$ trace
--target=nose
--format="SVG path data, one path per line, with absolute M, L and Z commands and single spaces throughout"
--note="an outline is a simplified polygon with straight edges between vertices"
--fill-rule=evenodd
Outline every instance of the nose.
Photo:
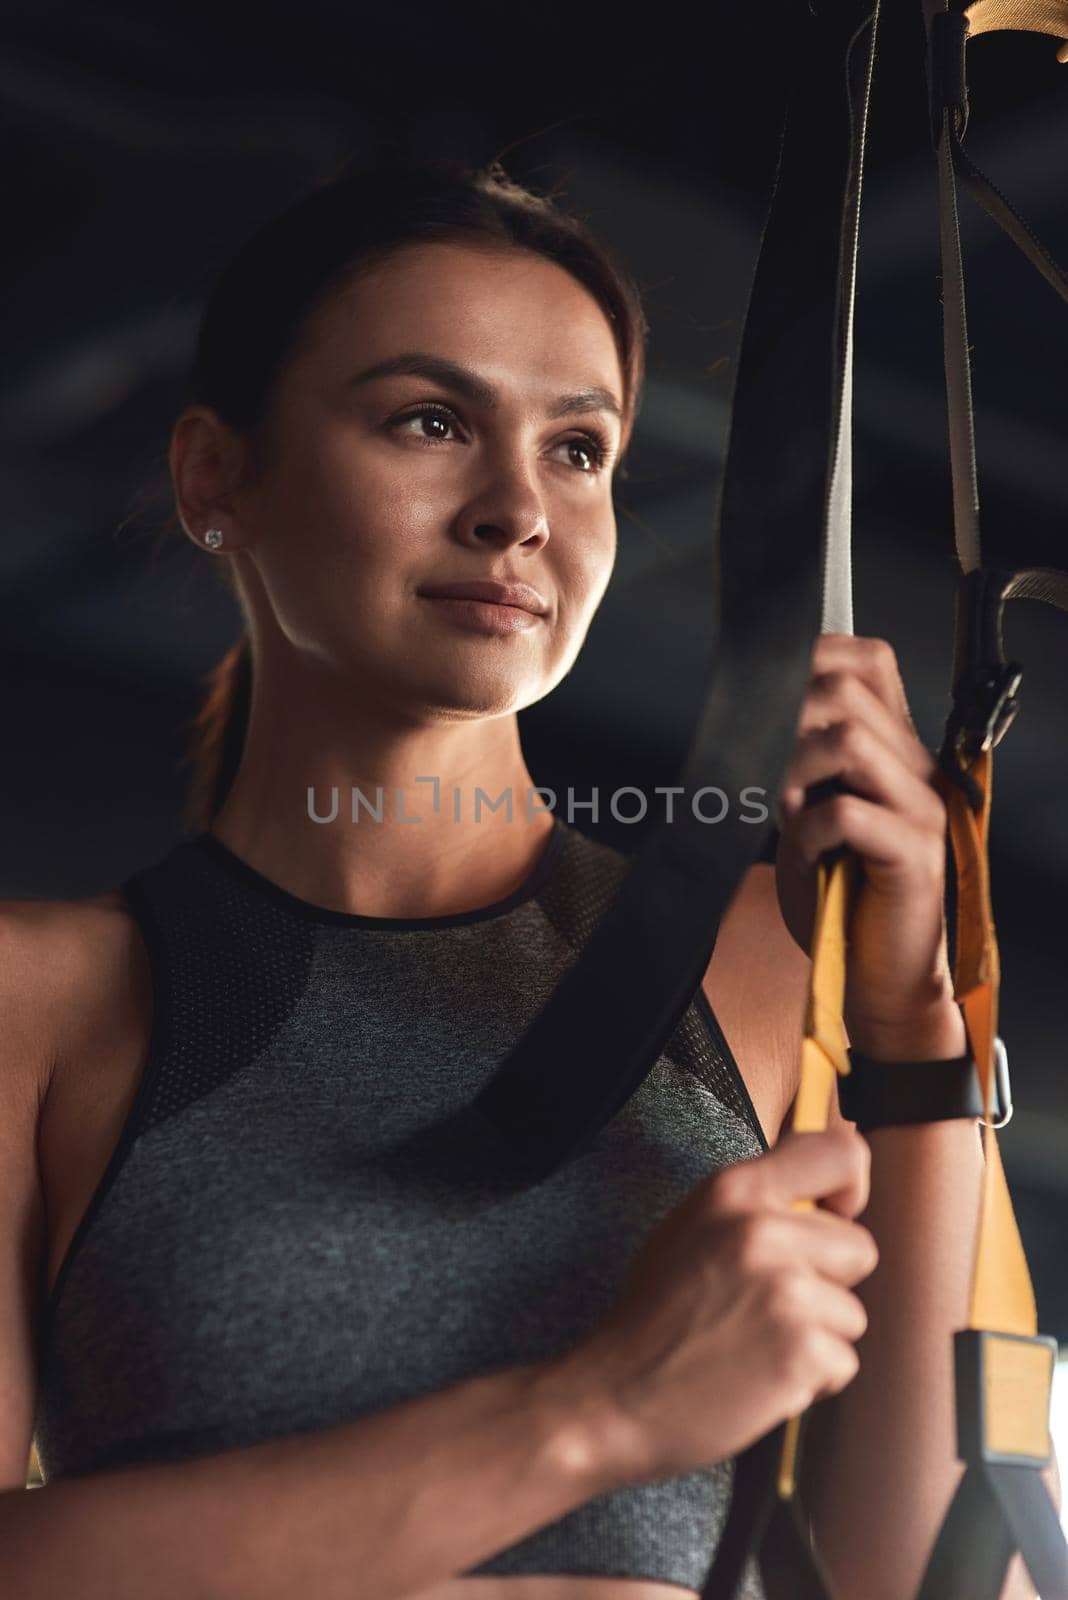
M 469 502 L 457 518 L 457 533 L 462 543 L 479 547 L 492 545 L 501 549 L 518 544 L 535 554 L 549 539 L 548 517 L 542 498 L 528 478 L 517 472 L 507 480 L 500 478 L 492 487 Z

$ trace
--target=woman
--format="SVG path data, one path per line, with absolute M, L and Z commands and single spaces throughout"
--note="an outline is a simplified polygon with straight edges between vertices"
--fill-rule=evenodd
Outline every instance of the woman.
M 181 525 L 206 558 L 224 564 L 247 621 L 247 645 L 228 659 L 229 685 L 252 681 L 246 734 L 219 685 L 203 735 L 218 758 L 222 728 L 241 745 L 236 774 L 201 772 L 208 808 L 171 855 L 94 901 L 4 906 L 4 1389 L 0 1570 L 19 1596 L 429 1597 L 444 1600 L 662 1600 L 701 1589 L 725 1509 L 734 1454 L 814 1398 L 836 1396 L 813 1431 L 805 1472 L 816 1530 L 844 1600 L 910 1595 L 955 1479 L 948 1335 L 963 1320 L 981 1153 L 972 1122 L 877 1131 L 868 1146 L 840 1117 L 827 1135 L 779 1136 L 794 1093 L 814 866 L 822 851 L 847 843 L 865 863 L 851 946 L 847 1021 L 854 1046 L 888 1060 L 960 1055 L 966 1044 L 948 978 L 942 917 L 943 813 L 886 644 L 838 637 L 820 640 L 783 793 L 778 871 L 754 867 L 726 917 L 700 994 L 648 1080 L 588 1151 L 541 1185 L 494 1201 L 440 1183 L 420 1165 L 419 1137 L 473 1097 L 579 951 L 626 862 L 542 807 L 519 743 L 515 713 L 549 693 L 571 668 L 610 579 L 617 540 L 611 489 L 631 436 L 643 372 L 644 322 L 635 288 L 580 222 L 505 178 L 441 165 L 342 175 L 260 232 L 230 266 L 205 314 L 190 403 L 174 425 L 170 462 Z M 28 1496 L 20 1486 L 34 1424 L 47 1487 Z M 835 776 L 853 793 L 803 809 L 805 789 Z

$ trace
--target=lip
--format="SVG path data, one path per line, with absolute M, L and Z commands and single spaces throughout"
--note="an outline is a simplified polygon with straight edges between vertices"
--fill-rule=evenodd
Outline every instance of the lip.
M 424 586 L 417 592 L 426 598 L 471 600 L 511 607 L 537 615 L 546 615 L 549 608 L 540 594 L 529 585 L 521 583 L 501 583 L 488 580 L 478 580 Z

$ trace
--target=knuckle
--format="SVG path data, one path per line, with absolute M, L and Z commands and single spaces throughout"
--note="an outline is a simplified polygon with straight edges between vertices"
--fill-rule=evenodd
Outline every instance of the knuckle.
M 867 1141 L 853 1127 L 839 1128 L 828 1129 L 828 1136 L 835 1140 L 847 1178 L 855 1178 L 863 1176 L 870 1170 L 871 1150 Z
M 856 1376 L 860 1367 L 860 1358 L 855 1346 L 849 1343 L 841 1343 L 840 1348 L 840 1354 L 837 1374 L 832 1380 L 834 1392 L 839 1392 L 846 1387 Z
M 842 758 L 847 758 L 855 754 L 862 741 L 862 734 L 855 720 L 846 716 L 830 725 L 825 732 L 824 738 L 832 754 Z
M 857 798 L 850 794 L 839 794 L 832 797 L 827 803 L 828 809 L 832 823 L 836 828 L 845 829 L 849 827 L 857 811 Z
M 877 1242 L 872 1232 L 861 1224 L 854 1224 L 858 1229 L 866 1259 L 869 1274 L 875 1270 L 879 1263 L 880 1254 Z
M 926 790 L 928 797 L 927 804 L 931 828 L 940 835 L 944 835 L 948 820 L 948 812 L 944 797 L 928 782 Z
M 791 1329 L 780 1329 L 780 1335 L 785 1341 L 781 1358 L 784 1372 L 790 1382 L 811 1387 L 813 1393 L 826 1372 L 827 1352 L 827 1341 L 822 1331 L 811 1323 Z
M 866 1308 L 858 1296 L 851 1296 L 856 1331 L 852 1335 L 854 1342 L 860 1339 L 866 1334 L 869 1324 L 869 1318 Z
M 889 641 L 881 637 L 871 637 L 865 636 L 860 642 L 867 660 L 881 671 L 891 670 L 896 672 L 898 668 L 896 653 Z
M 796 1335 L 808 1329 L 810 1313 L 810 1291 L 806 1276 L 798 1270 L 786 1270 L 774 1274 L 768 1281 L 765 1296 L 765 1306 L 768 1316 L 781 1327 Z
M 716 1218 L 740 1210 L 744 1207 L 749 1186 L 748 1176 L 745 1172 L 743 1162 L 725 1167 L 713 1175 L 705 1186 L 704 1192 L 705 1210 Z
M 851 681 L 850 675 L 839 667 L 833 667 L 819 673 L 814 679 L 813 688 L 822 699 L 834 703 L 842 703 L 848 694 Z
M 749 1215 L 739 1219 L 733 1233 L 733 1263 L 743 1276 L 752 1277 L 761 1275 L 767 1269 L 769 1258 L 769 1231 L 765 1217 L 757 1215 Z

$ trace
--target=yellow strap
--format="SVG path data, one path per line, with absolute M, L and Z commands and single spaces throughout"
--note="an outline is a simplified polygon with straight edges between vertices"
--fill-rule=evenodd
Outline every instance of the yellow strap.
M 955 995 L 963 1010 L 970 1047 L 978 1068 L 987 1123 L 983 1131 L 985 1159 L 969 1321 L 970 1328 L 1030 1335 L 1037 1334 L 1037 1314 L 1031 1281 L 1001 1159 L 995 1130 L 988 1124 L 994 1119 L 996 1101 L 994 1047 L 997 1030 L 1000 970 L 989 888 L 988 840 L 992 782 L 992 751 L 983 751 L 967 771 L 982 793 L 982 807 L 977 817 L 959 786 L 940 773 L 939 787 L 947 806 L 951 841 L 957 873 L 957 937 L 953 974 Z
M 1000 971 L 989 889 L 988 840 L 992 762 L 988 749 L 969 771 L 984 795 L 978 819 L 960 788 L 940 774 L 940 788 L 947 805 L 958 882 L 954 992 L 964 1015 L 969 1042 L 979 1073 L 986 1115 L 982 1196 L 973 1278 L 969 1327 L 1035 1336 L 1037 1316 L 1031 1281 L 993 1127 L 996 1103 L 994 1056 Z M 809 997 L 798 1088 L 791 1125 L 794 1131 L 822 1131 L 827 1125 L 835 1074 L 850 1071 L 843 1024 L 848 916 L 855 881 L 856 857 L 845 851 L 830 868 L 819 864 Z M 966 10 L 970 38 L 1003 28 L 1046 33 L 1064 40 L 1056 59 L 1068 63 L 1068 0 L 975 0 Z M 801 1417 L 787 1421 L 777 1483 L 779 1496 L 788 1500 L 795 1492 Z M 811 1210 L 814 1202 L 801 1199 L 793 1209 Z
M 792 1131 L 822 1131 L 827 1127 L 836 1074 L 849 1071 L 843 1015 L 846 974 L 846 945 L 849 907 L 855 881 L 856 857 L 845 851 L 829 869 L 823 861 L 818 865 L 815 920 L 812 943 L 812 966 L 798 1087 L 791 1123 Z M 790 1499 L 795 1491 L 801 1417 L 787 1421 L 776 1487 L 782 1499 Z M 812 1210 L 815 1203 L 808 1198 L 795 1201 L 794 1210 Z
M 964 13 L 969 23 L 969 37 L 975 37 L 987 32 L 1001 30 L 1017 30 L 1048 34 L 1065 41 L 1057 51 L 1057 60 L 1068 64 L 1068 0 L 973 0 Z
M 985 1157 L 969 1319 L 970 1328 L 1033 1336 L 1038 1332 L 1033 1290 L 992 1122 L 996 1112 L 995 1044 L 1000 971 L 989 884 L 988 843 L 993 758 L 988 749 L 967 770 L 983 796 L 979 815 L 974 814 L 962 789 L 940 772 L 937 784 L 946 804 L 957 876 L 956 934 L 953 973 L 955 997 L 962 1007 L 969 1043 L 978 1069 L 987 1124 L 983 1132 Z M 856 879 L 856 856 L 847 851 L 829 868 L 819 864 L 809 997 L 798 1088 L 791 1127 L 798 1132 L 826 1129 L 836 1073 L 849 1072 L 843 1017 L 849 908 Z M 787 1422 L 777 1481 L 778 1495 L 787 1500 L 795 1493 L 801 1418 Z M 814 1202 L 800 1199 L 794 1209 L 810 1210 Z

